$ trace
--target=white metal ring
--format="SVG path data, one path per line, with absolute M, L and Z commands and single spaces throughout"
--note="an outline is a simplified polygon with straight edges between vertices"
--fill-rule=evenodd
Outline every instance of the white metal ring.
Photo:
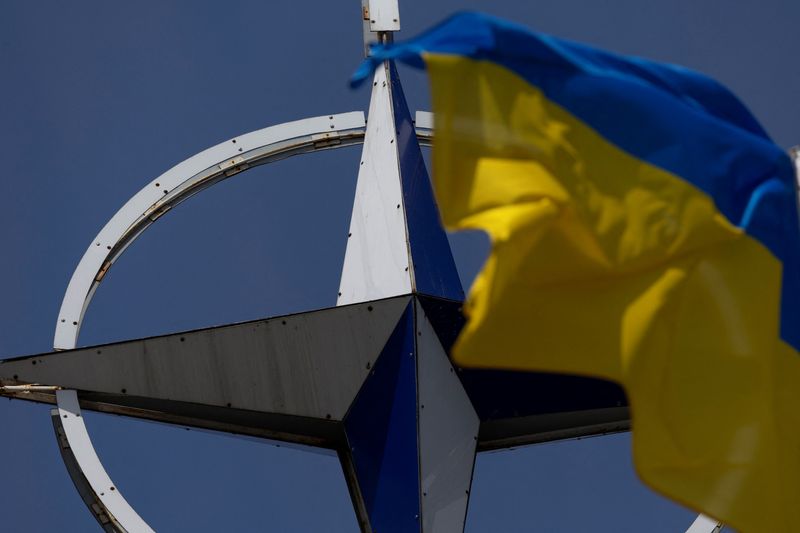
M 342 114 L 314 117 L 264 128 L 226 141 L 197 154 L 180 163 L 153 180 L 130 199 L 107 223 L 88 247 L 72 276 L 64 296 L 55 328 L 54 349 L 62 350 L 75 348 L 85 312 L 99 284 L 111 266 L 127 247 L 151 224 L 174 206 L 198 192 L 218 182 L 249 168 L 299 154 L 363 143 L 365 129 L 364 112 L 350 112 Z M 416 118 L 418 122 L 417 135 L 421 144 L 430 146 L 432 139 L 432 114 L 418 111 Z

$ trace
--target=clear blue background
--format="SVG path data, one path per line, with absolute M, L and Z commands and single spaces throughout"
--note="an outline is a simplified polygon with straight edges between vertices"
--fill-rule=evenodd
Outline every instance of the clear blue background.
M 0 13 L 0 358 L 49 351 L 59 303 L 74 267 L 98 230 L 131 195 L 175 163 L 234 135 L 301 117 L 367 109 L 368 90 L 349 91 L 345 82 L 362 56 L 358 0 L 289 2 L 48 2 L 3 0 Z M 248 171 L 203 193 L 164 216 L 129 249 L 104 280 L 87 315 L 80 344 L 106 342 L 334 305 L 360 151 L 357 147 L 283 161 Z M 86 422 L 109 473 L 135 508 L 159 531 L 358 531 L 337 458 L 250 440 L 87 412 Z M 402 36 L 411 36 L 458 9 L 481 9 L 551 33 L 617 51 L 686 65 L 714 76 L 740 95 L 783 148 L 800 142 L 799 4 L 796 0 L 772 1 L 510 0 L 453 2 L 401 2 Z M 469 533 L 504 531 L 683 532 L 695 515 L 656 495 L 637 480 L 631 468 L 628 434 L 481 455 L 477 461 L 467 528 Z M 56 448 L 47 406 L 0 399 L 0 531 L 93 531 L 97 527 L 71 484 Z M 452 240 L 463 279 L 469 283 L 482 260 L 486 245 L 480 237 L 454 236 Z M 420 73 L 401 70 L 411 109 L 428 109 L 426 82 Z

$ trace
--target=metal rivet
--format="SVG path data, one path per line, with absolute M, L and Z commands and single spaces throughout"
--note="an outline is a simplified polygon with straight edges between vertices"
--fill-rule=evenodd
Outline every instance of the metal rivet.
M 95 353 L 100 354 L 103 352 L 101 350 L 96 350 L 98 351 Z
M 64 317 L 63 319 L 62 317 L 61 322 L 64 323 L 65 321 Z
M 232 405 L 231 403 L 227 403 L 226 406 L 230 408 Z
M 34 361 L 36 360 L 32 361 L 32 365 L 36 365 L 36 361 Z
M 236 143 L 237 142 L 234 138 L 232 141 L 232 143 Z
M 122 391 L 121 392 L 124 394 L 127 392 L 125 388 L 124 388 L 120 390 Z
M 330 414 L 326 414 L 326 419 L 331 419 L 331 415 Z
M 110 244 L 108 247 L 107 245 L 107 249 L 110 250 L 111 248 Z
M 366 364 L 366 369 L 370 369 L 371 368 L 371 364 L 372 363 L 368 362 Z M 15 378 L 16 380 L 16 375 Z
M 73 321 L 73 325 L 77 325 L 78 323 L 75 321 Z
M 348 237 L 349 239 L 352 235 L 352 233 L 348 233 Z
M 341 296 L 343 294 L 340 292 L 338 292 L 338 296 Z
M 286 320 L 282 320 L 282 324 L 285 325 L 286 325 L 287 321 L 286 323 Z
M 112 486 L 111 488 L 110 486 L 110 490 L 114 491 L 115 489 L 116 488 Z
M 330 127 L 331 129 L 335 129 L 335 125 L 333 124 L 331 124 Z
M 369 305 L 367 309 L 371 312 L 373 310 L 373 306 Z
M 18 375 L 14 374 L 16 375 L 13 375 L 13 379 L 16 380 L 18 379 Z
M 155 183 L 155 186 L 158 187 L 160 186 L 160 183 Z
M 180 337 L 180 342 L 184 342 L 185 340 L 185 338 L 184 337 Z
M 168 190 L 166 189 L 164 189 L 163 192 L 164 194 L 168 194 Z
M 400 204 L 397 204 L 396 208 L 397 206 L 398 210 L 400 208 Z

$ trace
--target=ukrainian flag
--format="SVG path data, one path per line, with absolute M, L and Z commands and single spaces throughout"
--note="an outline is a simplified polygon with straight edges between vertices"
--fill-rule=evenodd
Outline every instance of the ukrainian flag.
M 355 77 L 363 80 L 380 61 L 396 59 L 429 70 L 437 130 L 433 158 L 435 188 L 445 224 L 452 229 L 481 228 L 490 234 L 493 250 L 468 298 L 468 323 L 455 348 L 453 359 L 463 366 L 575 373 L 612 379 L 624 385 L 632 407 L 634 459 L 640 477 L 656 490 L 745 532 L 800 531 L 800 247 L 794 172 L 789 157 L 771 140 L 743 105 L 723 86 L 688 69 L 613 54 L 538 33 L 486 15 L 469 13 L 456 15 L 413 41 L 377 48 Z

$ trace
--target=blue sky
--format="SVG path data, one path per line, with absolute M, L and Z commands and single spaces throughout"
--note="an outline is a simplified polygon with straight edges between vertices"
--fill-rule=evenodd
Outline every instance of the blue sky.
M 0 161 L 4 162 L 0 184 L 0 358 L 49 351 L 58 308 L 71 273 L 93 236 L 132 194 L 175 163 L 232 136 L 293 119 L 367 108 L 368 89 L 350 91 L 346 81 L 361 58 L 359 2 L 151 2 L 141 5 L 95 1 L 63 3 L 10 0 L 0 9 Z M 334 305 L 360 151 L 358 147 L 291 159 L 239 174 L 174 209 L 136 242 L 110 271 L 89 309 L 80 342 L 88 345 Z M 88 412 L 86 419 L 98 450 L 113 479 L 142 516 L 160 531 L 357 531 L 356 523 L 336 457 L 238 438 Z M 800 143 L 800 70 L 796 66 L 800 4 L 794 1 L 632 1 L 564 0 L 401 2 L 402 36 L 410 36 L 458 9 L 480 9 L 561 36 L 617 51 L 686 65 L 716 77 L 740 96 L 783 148 Z M 641 486 L 631 468 L 627 434 L 481 455 L 477 461 L 467 532 L 507 531 L 682 532 L 694 516 Z M 0 531 L 91 531 L 96 527 L 68 478 L 52 435 L 48 406 L 0 399 L 1 437 Z M 484 247 L 481 239 L 454 235 L 452 242 L 463 278 L 469 281 L 480 263 Z M 411 109 L 428 109 L 426 82 L 422 74 L 401 69 Z

